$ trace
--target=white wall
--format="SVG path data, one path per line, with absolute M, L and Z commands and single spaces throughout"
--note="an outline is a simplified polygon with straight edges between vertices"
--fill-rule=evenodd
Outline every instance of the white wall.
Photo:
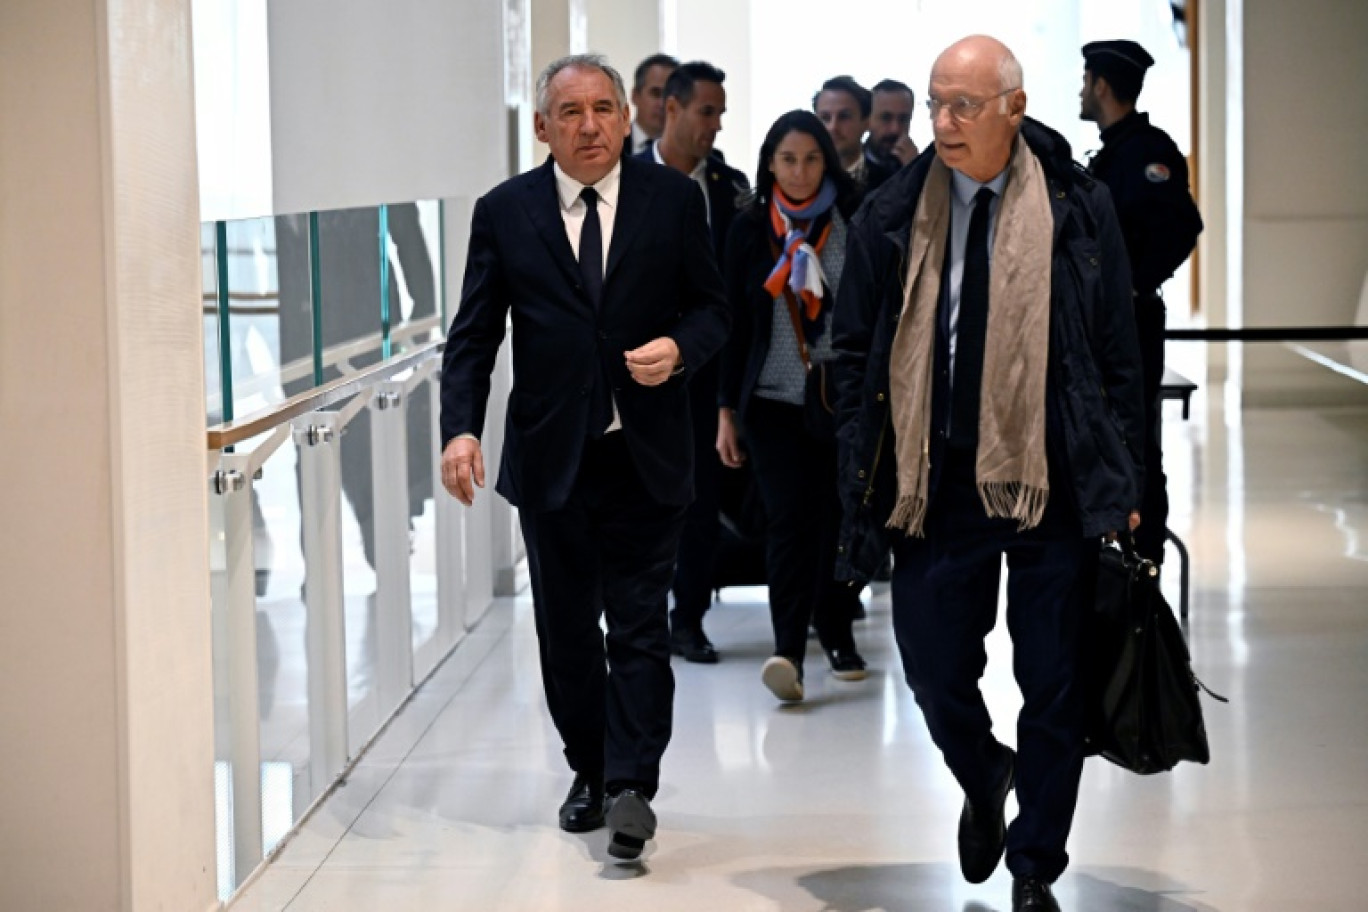
M 290 212 L 482 193 L 508 174 L 508 123 L 505 111 L 504 3 L 440 0 L 293 0 L 269 5 L 271 126 L 275 210 Z
M 1244 326 L 1352 324 L 1368 262 L 1368 173 L 1364 167 L 1363 144 L 1368 132 L 1368 72 L 1368 5 L 1357 0 L 1309 0 L 1294 5 L 1274 0 L 1229 0 L 1243 24 L 1243 80 L 1237 88 L 1242 105 L 1243 173 L 1239 187 L 1242 247 L 1239 264 Z M 1317 366 L 1288 357 L 1279 347 L 1245 346 L 1244 391 L 1249 404 L 1293 402 L 1363 393 Z
M 753 102 L 757 63 L 752 28 L 753 0 L 681 0 L 677 5 L 678 21 L 661 25 L 666 36 L 674 34 L 678 46 L 662 48 L 683 61 L 706 60 L 726 72 L 727 112 L 722 119 L 722 132 L 717 136 L 716 147 L 724 153 L 728 162 L 754 179 L 754 161 L 764 130 L 756 137 L 754 130 L 757 119 Z
M 0 6 L 0 341 L 0 576 L 0 733 L 0 909 L 23 912 L 214 908 L 214 832 L 205 447 L 190 12 L 189 0 L 8 0 Z

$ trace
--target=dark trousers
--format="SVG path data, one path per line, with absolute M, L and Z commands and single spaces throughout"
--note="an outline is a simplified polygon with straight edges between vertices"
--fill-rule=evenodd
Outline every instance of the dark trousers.
M 1157 563 L 1162 563 L 1169 507 L 1162 453 L 1162 404 L 1160 390 L 1165 369 L 1164 336 L 1167 310 L 1161 298 L 1152 295 L 1137 297 L 1134 303 L 1138 337 L 1142 356 L 1145 430 L 1144 451 L 1146 480 L 1140 507 L 1141 524 L 1134 533 L 1136 548 L 1139 554 Z
M 568 763 L 576 772 L 603 779 L 609 784 L 635 784 L 653 795 L 658 784 L 660 760 L 671 736 L 674 681 L 670 666 L 666 596 L 673 570 L 684 508 L 653 502 L 634 466 L 621 432 L 586 443 L 581 468 L 568 502 L 559 510 L 538 513 L 519 511 L 527 549 L 543 680 L 550 714 L 562 738 Z M 600 625 L 601 616 L 607 620 L 606 644 Z
M 836 446 L 834 440 L 815 437 L 806 431 L 801 407 L 756 397 L 748 404 L 745 429 L 747 446 L 766 512 L 766 561 L 770 606 L 775 638 L 775 652 L 802 666 L 809 624 L 814 626 L 825 649 L 851 649 L 854 645 L 852 627 L 859 590 L 833 578 L 841 513 L 837 488 Z
M 1040 527 L 1019 533 L 1015 522 L 987 518 L 974 485 L 973 456 L 947 456 L 922 538 L 896 537 L 892 589 L 894 628 L 907 679 L 946 763 L 971 801 L 984 802 L 1005 773 L 1006 749 L 993 735 L 991 719 L 978 685 L 988 661 L 983 641 L 996 624 L 1001 562 L 1005 554 L 1008 570 L 1007 621 L 1014 645 L 1014 673 L 1024 699 L 1017 730 L 1017 791 L 1020 813 L 1007 832 L 1007 866 L 1015 876 L 1035 876 L 1053 882 L 1067 865 L 1066 842 L 1071 826 L 1083 764 L 1083 709 L 1077 686 L 1079 623 L 1095 577 L 1097 542 L 1085 539 L 1064 498 L 1057 489 Z
M 686 511 L 673 586 L 675 603 L 670 619 L 673 629 L 696 629 L 701 627 L 703 617 L 712 600 L 713 568 L 720 535 L 720 480 L 721 464 L 716 449 L 718 425 L 718 369 L 715 361 L 704 367 L 690 382 L 689 389 L 694 442 L 695 499 Z

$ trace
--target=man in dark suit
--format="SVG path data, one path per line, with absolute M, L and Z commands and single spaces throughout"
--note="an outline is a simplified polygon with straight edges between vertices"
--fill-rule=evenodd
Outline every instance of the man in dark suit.
M 693 420 L 696 498 L 688 510 L 680 546 L 673 588 L 675 604 L 670 616 L 672 652 L 690 662 L 709 664 L 717 662 L 718 654 L 703 630 L 703 617 L 711 601 L 713 563 L 720 535 L 719 502 L 721 465 L 715 450 L 718 424 L 719 361 L 714 360 L 690 379 L 690 402 Z M 712 155 L 726 105 L 725 72 L 705 62 L 691 62 L 678 67 L 665 82 L 665 125 L 660 137 L 637 156 L 641 159 L 670 167 L 692 178 L 703 192 L 715 251 L 720 263 L 739 197 L 750 189 L 745 175 Z
M 575 833 L 609 824 L 613 857 L 634 861 L 656 829 L 650 802 L 658 786 L 660 760 L 671 735 L 673 690 L 666 602 L 685 510 L 693 496 L 693 449 L 687 381 L 722 346 L 729 317 L 700 195 L 687 177 L 620 155 L 629 118 L 622 78 L 598 55 L 579 55 L 554 61 L 538 78 L 535 132 L 552 154 L 542 167 L 502 183 L 475 204 L 462 300 L 448 336 L 442 379 L 443 484 L 466 505 L 485 480 L 480 442 L 491 373 L 511 311 L 514 376 L 497 490 L 518 508 L 528 555 L 545 695 L 576 780 L 560 811 L 560 827 Z M 607 647 L 599 624 L 607 616 Z

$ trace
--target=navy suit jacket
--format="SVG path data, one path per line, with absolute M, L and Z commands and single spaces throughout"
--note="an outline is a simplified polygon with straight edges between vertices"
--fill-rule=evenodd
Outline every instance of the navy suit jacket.
M 689 177 L 629 158 L 622 161 L 620 188 L 600 305 L 597 310 L 585 290 L 559 207 L 552 162 L 500 184 L 475 204 L 461 303 L 448 335 L 443 364 L 441 421 L 443 445 L 462 433 L 482 434 L 492 371 L 511 313 L 513 378 L 497 490 L 516 506 L 534 511 L 558 510 L 568 500 L 580 465 L 595 384 L 610 383 L 629 452 L 647 490 L 660 504 L 685 505 L 693 496 L 693 449 L 687 379 L 718 352 L 729 329 L 729 313 L 700 194 Z M 628 373 L 623 353 L 664 335 L 675 340 L 685 369 L 657 387 L 640 386 Z

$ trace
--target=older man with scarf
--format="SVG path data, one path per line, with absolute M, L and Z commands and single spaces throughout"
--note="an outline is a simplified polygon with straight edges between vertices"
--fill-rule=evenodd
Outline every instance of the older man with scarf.
M 974 35 L 945 49 L 933 66 L 928 95 L 936 142 L 864 206 L 851 228 L 834 334 L 840 485 L 845 509 L 837 572 L 852 581 L 870 578 L 890 541 L 894 552 L 893 616 L 905 674 L 944 760 L 966 794 L 957 836 L 962 873 L 972 883 L 988 880 L 1005 852 L 1013 879 L 1013 911 L 1059 910 L 1050 885 L 1062 874 L 1084 757 L 1077 632 L 1092 590 L 1100 537 L 1135 527 L 1143 473 L 1142 370 L 1132 317 L 1128 260 L 1108 193 L 1073 162 L 1064 138 L 1027 117 L 1021 69 L 1010 50 L 992 38 Z M 1007 562 L 1007 624 L 1014 643 L 1014 671 L 1024 699 L 1013 750 L 996 739 L 978 682 L 986 666 L 985 638 L 995 625 L 1002 557 Z M 1004 802 L 1015 786 L 1020 813 L 1007 828 Z

